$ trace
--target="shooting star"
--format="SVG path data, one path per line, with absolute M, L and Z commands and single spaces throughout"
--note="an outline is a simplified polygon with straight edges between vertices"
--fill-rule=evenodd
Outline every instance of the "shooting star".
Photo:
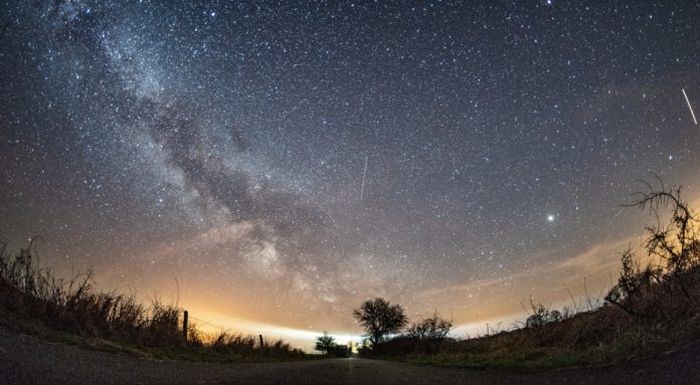
M 364 189 L 366 177 L 367 167 L 368 160 L 368 156 L 366 155 L 365 159 L 363 175 L 362 181 L 361 188 L 360 200 L 364 199 L 363 198 Z
M 694 122 L 696 126 L 697 124 L 698 126 L 698 122 L 694 113 L 692 106 L 686 93 L 684 89 L 682 89 L 682 92 L 684 96 L 688 106 Z

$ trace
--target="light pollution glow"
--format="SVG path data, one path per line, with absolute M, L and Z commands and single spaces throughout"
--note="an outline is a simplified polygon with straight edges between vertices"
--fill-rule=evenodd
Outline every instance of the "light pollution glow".
M 654 220 L 637 210 L 621 207 L 653 172 L 670 185 L 685 185 L 685 197 L 697 198 L 700 178 L 700 135 L 693 117 L 699 96 L 700 51 L 688 44 L 700 40 L 699 2 L 637 2 L 633 4 L 532 1 L 503 3 L 442 1 L 421 7 L 386 1 L 285 3 L 188 1 L 174 8 L 169 2 L 16 0 L 5 3 L 0 19 L 5 28 L 0 37 L 0 216 L 0 238 L 16 249 L 36 234 L 45 239 L 39 250 L 43 262 L 65 276 L 91 268 L 101 289 L 135 293 L 146 302 L 153 296 L 179 302 L 194 317 L 238 331 L 283 337 L 309 350 L 312 337 L 327 329 L 342 341 L 362 334 L 351 313 L 364 299 L 380 296 L 403 306 L 412 321 L 437 311 L 455 322 L 457 336 L 484 334 L 485 324 L 502 329 L 525 317 L 530 299 L 550 305 L 587 307 L 586 297 L 599 298 L 617 279 L 619 251 L 641 244 L 643 225 Z

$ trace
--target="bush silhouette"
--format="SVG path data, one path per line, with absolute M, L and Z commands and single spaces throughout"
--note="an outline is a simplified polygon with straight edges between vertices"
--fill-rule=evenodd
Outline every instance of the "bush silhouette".
M 527 328 L 539 328 L 544 326 L 549 323 L 553 322 L 557 322 L 562 320 L 562 314 L 557 310 L 551 310 L 542 304 L 533 304 L 533 313 L 526 319 L 525 326 Z
M 622 269 L 617 283 L 607 294 L 606 301 L 638 319 L 647 326 L 664 327 L 676 325 L 679 320 L 691 318 L 697 313 L 700 294 L 700 241 L 698 232 L 699 220 L 686 202 L 681 199 L 681 187 L 666 187 L 661 183 L 661 187 L 656 190 L 650 187 L 650 192 L 639 194 L 637 199 L 629 205 L 647 210 L 658 218 L 662 217 L 664 209 L 670 214 L 669 222 L 663 225 L 659 220 L 656 225 L 645 227 L 649 235 L 643 244 L 649 261 L 643 268 L 631 249 L 624 251 L 621 256 Z
M 407 329 L 407 336 L 416 338 L 420 340 L 441 340 L 447 337 L 453 326 L 452 321 L 449 321 L 443 318 L 436 312 L 431 316 L 414 323 Z

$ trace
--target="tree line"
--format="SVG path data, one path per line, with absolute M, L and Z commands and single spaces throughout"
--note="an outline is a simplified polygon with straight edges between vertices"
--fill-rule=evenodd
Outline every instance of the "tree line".
M 447 338 L 453 326 L 452 321 L 444 319 L 436 312 L 432 315 L 410 324 L 404 310 L 400 305 L 391 303 L 384 298 L 378 297 L 363 302 L 359 307 L 353 311 L 353 316 L 366 332 L 365 342 L 361 348 L 367 350 L 372 350 L 390 338 L 403 338 L 420 341 L 440 341 Z M 315 349 L 327 355 L 346 356 L 350 354 L 350 347 L 336 344 L 334 338 L 324 331 L 324 335 L 317 338 Z

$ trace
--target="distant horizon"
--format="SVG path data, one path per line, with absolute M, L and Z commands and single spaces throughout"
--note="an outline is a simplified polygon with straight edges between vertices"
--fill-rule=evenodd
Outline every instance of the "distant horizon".
M 295 347 L 300 348 L 307 352 L 314 352 L 313 346 L 316 338 L 326 332 L 335 338 L 337 343 L 346 344 L 350 341 L 360 345 L 364 337 L 364 332 L 359 325 L 355 325 L 354 333 L 350 330 L 342 330 L 330 328 L 295 328 L 263 321 L 235 317 L 235 314 L 226 314 L 225 309 L 215 310 L 199 308 L 196 300 L 189 302 L 178 298 L 178 293 L 158 292 L 147 294 L 130 291 L 122 291 L 114 287 L 106 287 L 100 283 L 101 272 L 89 269 L 93 274 L 98 290 L 136 295 L 137 299 L 147 305 L 151 299 L 163 300 L 166 304 L 179 305 L 190 314 L 190 321 L 201 331 L 215 335 L 221 332 L 228 332 L 256 336 L 261 333 L 266 340 L 281 339 Z M 482 336 L 515 329 L 522 326 L 531 312 L 530 305 L 541 303 L 553 310 L 567 310 L 575 313 L 593 310 L 603 303 L 603 296 L 612 284 L 597 290 L 584 286 L 583 280 L 580 286 L 565 286 L 557 291 L 567 296 L 554 302 L 543 301 L 528 294 L 520 298 L 518 305 L 520 309 L 507 314 L 501 314 L 465 323 L 456 322 L 449 336 L 460 339 L 477 338 Z M 610 264 L 610 278 L 616 278 L 619 268 L 619 258 L 615 255 Z M 40 251 L 46 242 L 42 238 L 36 240 L 33 246 L 37 256 L 42 256 Z M 434 313 L 413 314 L 409 313 L 411 322 L 416 322 Z M 449 309 L 438 314 L 455 322 Z M 179 287 L 179 281 L 173 277 L 172 283 L 175 288 L 186 292 L 185 288 Z M 640 242 L 645 237 L 641 235 L 635 239 Z M 352 315 L 349 311 L 347 319 L 352 320 Z M 54 265 L 51 270 L 61 271 Z M 588 277 L 586 285 L 591 285 Z M 592 300 L 590 308 L 587 300 Z M 395 303 L 391 298 L 387 298 L 390 302 Z M 578 295 L 572 294 L 581 291 Z M 374 298 L 368 295 L 367 299 Z
M 217 319 L 237 320 L 264 334 L 285 333 L 303 343 L 325 329 L 345 338 L 360 332 L 351 312 L 365 300 L 379 296 L 402 306 L 411 322 L 436 311 L 465 330 L 518 315 L 531 301 L 555 307 L 604 293 L 617 281 L 622 250 L 641 245 L 644 225 L 656 219 L 629 204 L 633 193 L 648 189 L 641 181 L 683 187 L 683 198 L 700 208 L 700 130 L 695 113 L 700 112 L 699 2 L 577 3 L 543 0 L 508 3 L 442 1 L 420 4 L 362 1 L 350 3 L 185 2 L 51 1 L 9 1 L 0 18 L 6 30 L 0 37 L 0 163 L 0 238 L 16 250 L 37 234 L 45 240 L 37 246 L 41 261 L 64 277 L 93 268 L 99 289 L 178 299 L 198 318 L 217 324 Z

